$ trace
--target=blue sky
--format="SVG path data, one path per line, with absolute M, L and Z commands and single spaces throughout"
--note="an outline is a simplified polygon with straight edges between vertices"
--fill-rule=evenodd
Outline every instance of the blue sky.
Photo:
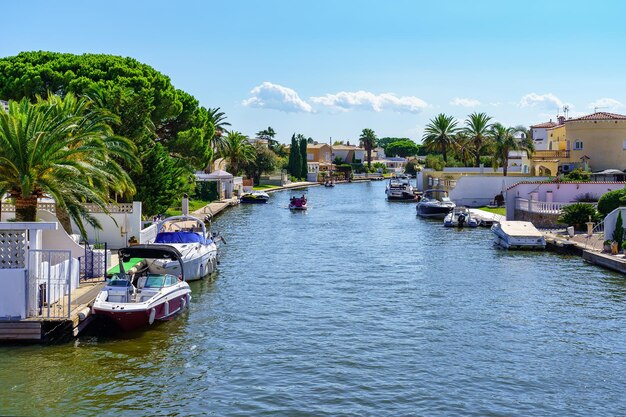
M 271 125 L 285 143 L 294 132 L 319 140 L 356 140 L 364 127 L 372 128 L 380 136 L 403 136 L 419 141 L 425 124 L 441 111 L 463 120 L 472 111 L 484 111 L 506 125 L 528 125 L 554 119 L 558 110 L 567 104 L 573 117 L 598 110 L 626 113 L 626 56 L 624 52 L 626 2 L 473 1 L 247 1 L 117 1 L 98 2 L 53 0 L 3 2 L 0 56 L 12 56 L 22 51 L 43 50 L 76 53 L 105 53 L 133 57 L 168 75 L 175 86 L 195 96 L 204 107 L 221 107 L 234 129 L 250 135 Z

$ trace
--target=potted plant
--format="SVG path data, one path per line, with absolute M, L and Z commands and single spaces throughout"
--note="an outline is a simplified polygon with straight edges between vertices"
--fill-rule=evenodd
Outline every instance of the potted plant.
M 603 248 L 604 252 L 610 252 L 611 246 L 611 240 L 605 240 L 603 243 Z
M 612 241 L 611 244 L 611 254 L 613 255 L 617 255 L 619 250 L 619 246 L 620 246 L 618 242 L 616 241 Z
M 622 250 L 625 257 L 626 255 L 626 242 L 625 240 L 622 244 Z

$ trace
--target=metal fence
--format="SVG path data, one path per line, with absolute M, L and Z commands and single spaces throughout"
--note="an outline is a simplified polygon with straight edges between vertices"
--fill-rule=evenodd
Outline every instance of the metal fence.
M 102 249 L 95 249 L 87 244 L 84 245 L 84 256 L 79 257 L 80 269 L 80 280 L 99 278 L 104 278 L 106 274 L 108 265 L 108 246 L 105 242 Z
M 69 318 L 71 310 L 72 289 L 78 287 L 79 276 L 78 271 L 78 261 L 71 258 L 71 252 L 63 250 L 30 250 L 28 258 L 28 270 L 26 290 L 27 306 L 27 317 L 56 318 Z

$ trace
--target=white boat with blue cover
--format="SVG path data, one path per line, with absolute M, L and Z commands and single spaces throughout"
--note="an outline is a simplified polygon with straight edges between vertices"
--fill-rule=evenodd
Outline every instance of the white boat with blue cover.
M 546 245 L 545 237 L 535 227 L 531 222 L 521 221 L 502 221 L 498 223 L 494 223 L 491 229 L 495 236 L 494 243 L 508 249 L 545 249 Z
M 218 253 L 215 238 L 211 233 L 207 231 L 204 222 L 195 217 L 187 215 L 168 217 L 159 223 L 156 237 L 153 243 L 160 245 L 167 245 L 175 248 L 181 253 L 185 279 L 189 281 L 198 280 L 216 271 L 218 259 Z M 150 273 L 162 274 L 181 275 L 179 263 L 168 259 L 154 259 L 149 262 L 148 266 Z

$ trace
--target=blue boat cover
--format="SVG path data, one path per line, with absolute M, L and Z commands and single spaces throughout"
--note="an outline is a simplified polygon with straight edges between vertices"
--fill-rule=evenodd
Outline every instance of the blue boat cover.
M 162 232 L 158 233 L 155 239 L 154 243 L 169 244 L 176 243 L 174 244 L 189 243 L 200 243 L 205 244 L 209 243 L 204 240 L 199 234 L 189 231 L 177 231 L 175 232 Z

